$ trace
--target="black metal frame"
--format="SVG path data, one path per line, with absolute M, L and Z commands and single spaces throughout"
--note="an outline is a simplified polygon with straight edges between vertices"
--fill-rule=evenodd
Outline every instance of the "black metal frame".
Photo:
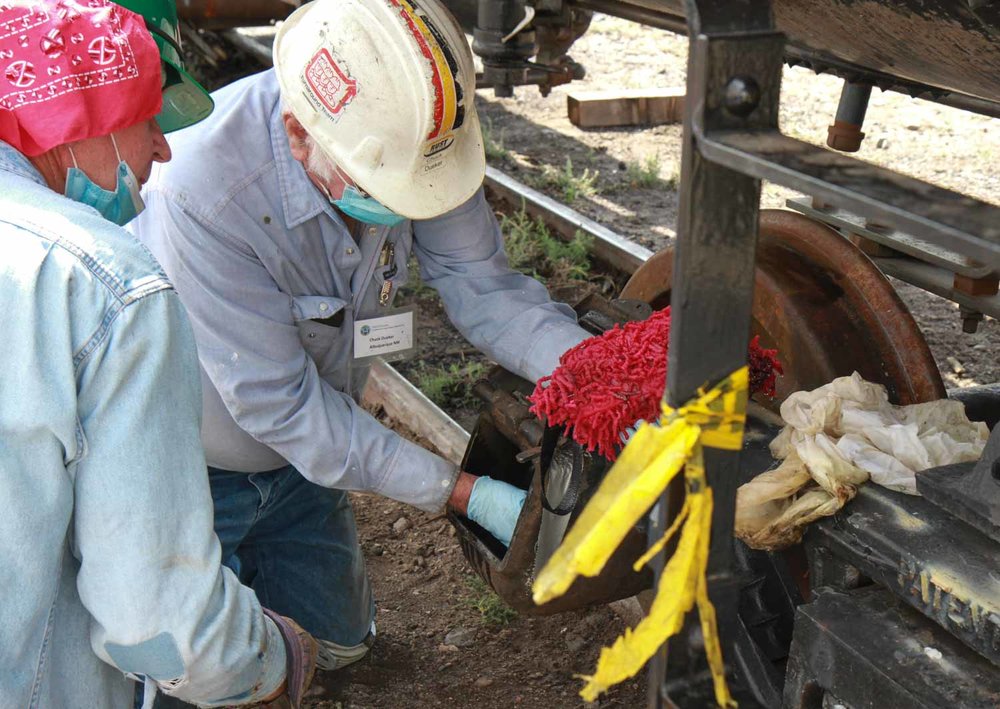
M 666 398 L 671 407 L 684 403 L 706 384 L 714 384 L 744 364 L 750 323 L 761 178 L 813 194 L 826 202 L 993 266 L 1000 266 L 1000 210 L 996 207 L 782 135 L 778 129 L 778 106 L 785 40 L 774 28 L 770 3 L 762 0 L 687 0 L 689 51 L 680 194 Z M 732 542 L 740 453 L 705 450 L 706 471 L 715 499 L 708 577 L 709 594 L 716 606 L 724 656 L 732 669 L 738 626 L 739 577 Z M 692 617 L 681 634 L 669 643 L 669 652 L 662 649 L 650 665 L 649 707 L 704 706 L 711 693 L 711 679 L 705 670 L 698 622 Z M 671 498 L 668 492 L 654 510 L 650 535 L 658 535 L 666 523 Z M 757 703 L 752 696 L 739 698 L 743 707 Z
M 782 705 L 788 709 L 816 709 L 833 705 L 852 707 L 905 707 L 909 709 L 940 709 L 945 706 L 966 709 L 989 709 L 1000 704 L 1000 675 L 989 661 L 968 649 L 946 631 L 926 624 L 921 616 L 907 607 L 893 594 L 875 585 L 854 590 L 821 589 L 813 602 L 798 611 Z

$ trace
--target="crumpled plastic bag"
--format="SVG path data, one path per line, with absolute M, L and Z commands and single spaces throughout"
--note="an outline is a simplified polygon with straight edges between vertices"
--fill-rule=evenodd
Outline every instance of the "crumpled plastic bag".
M 791 394 L 779 409 L 786 426 L 770 445 L 773 456 L 782 461 L 778 467 L 763 473 L 741 487 L 737 493 L 736 536 L 755 549 L 775 550 L 800 541 L 805 526 L 816 519 L 836 513 L 855 495 L 859 486 L 868 480 L 893 490 L 916 496 L 915 472 L 937 466 L 979 460 L 990 432 L 983 422 L 970 422 L 960 401 L 942 400 L 907 406 L 890 405 L 884 386 L 865 381 L 857 372 L 813 390 Z

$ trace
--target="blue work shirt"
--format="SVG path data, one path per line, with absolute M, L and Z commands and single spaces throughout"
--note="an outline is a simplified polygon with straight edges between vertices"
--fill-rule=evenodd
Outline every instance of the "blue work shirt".
M 454 465 L 383 427 L 357 404 L 368 366 L 353 357 L 353 322 L 387 312 L 379 297 L 385 291 L 390 301 L 406 279 L 409 254 L 415 252 L 424 281 L 439 292 L 451 320 L 472 344 L 505 367 L 531 380 L 549 374 L 564 351 L 587 337 L 570 307 L 552 302 L 542 283 L 508 268 L 500 230 L 482 191 L 453 211 L 433 220 L 406 221 L 392 228 L 361 224 L 354 235 L 292 156 L 283 124 L 279 87 L 272 69 L 229 85 L 214 94 L 216 109 L 209 119 L 170 136 L 174 160 L 155 167 L 145 193 L 147 209 L 130 227 L 160 260 L 189 312 L 199 349 L 205 395 L 203 437 L 208 463 L 215 468 L 248 472 L 271 470 L 290 463 L 308 479 L 326 487 L 370 491 L 435 512 L 448 500 L 458 471 Z M 395 264 L 378 264 L 386 243 L 392 244 Z
M 153 677 L 171 695 L 205 704 L 229 704 L 268 696 L 284 678 L 285 648 L 275 625 L 264 617 L 253 592 L 220 565 L 220 545 L 213 531 L 213 510 L 199 438 L 200 395 L 194 340 L 178 297 L 148 251 L 123 230 L 100 217 L 97 211 L 51 191 L 28 159 L 0 141 L 0 330 L 4 336 L 0 368 L 0 663 L 0 705 L 11 707 L 131 707 L 135 684 L 125 673 Z

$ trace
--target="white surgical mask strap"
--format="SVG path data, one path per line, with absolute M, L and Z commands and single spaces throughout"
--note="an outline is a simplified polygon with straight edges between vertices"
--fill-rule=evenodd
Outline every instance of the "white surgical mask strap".
M 116 155 L 119 165 L 122 161 L 115 137 L 114 137 L 113 132 L 110 136 Z
M 324 183 L 317 174 L 309 172 L 311 173 L 308 173 L 316 178 L 313 182 L 325 197 L 330 204 L 333 204 L 334 202 L 332 195 L 329 190 Z
M 72 148 L 71 146 L 67 146 L 69 150 L 71 157 L 73 161 L 73 164 L 75 168 L 79 169 L 78 163 Z

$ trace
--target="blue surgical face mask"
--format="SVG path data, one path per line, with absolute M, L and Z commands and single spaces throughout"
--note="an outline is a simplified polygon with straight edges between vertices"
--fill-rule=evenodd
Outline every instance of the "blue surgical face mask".
M 364 223 L 394 226 L 407 219 L 395 213 L 373 198 L 363 195 L 354 186 L 347 186 L 339 199 L 330 202 L 345 214 Z
M 94 182 L 78 167 L 75 156 L 70 147 L 70 153 L 75 166 L 68 169 L 64 194 L 69 198 L 95 208 L 105 218 L 118 225 L 125 225 L 143 211 L 145 205 L 140 195 L 141 186 L 128 164 L 121 157 L 114 136 L 110 135 L 119 163 L 117 173 L 117 182 L 115 191 L 105 190 Z

